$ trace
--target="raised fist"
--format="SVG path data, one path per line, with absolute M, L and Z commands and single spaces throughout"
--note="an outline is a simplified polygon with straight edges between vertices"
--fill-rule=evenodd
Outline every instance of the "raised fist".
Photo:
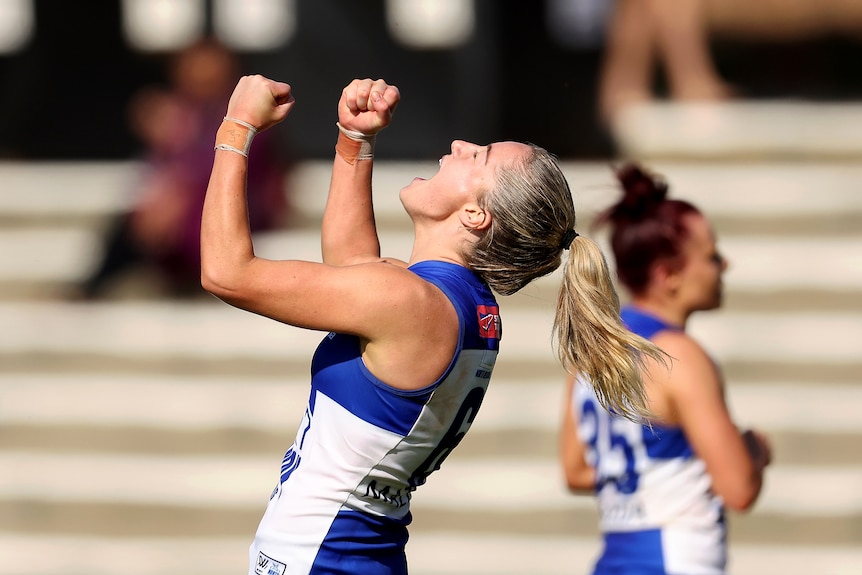
M 282 121 L 290 111 L 295 103 L 289 84 L 275 81 L 260 75 L 253 75 L 240 78 L 229 100 L 226 116 L 246 122 L 262 131 Z
M 387 84 L 384 80 L 355 79 L 344 88 L 338 106 L 338 121 L 346 129 L 356 131 L 366 135 L 373 135 L 389 125 L 394 111 L 400 100 L 400 92 L 396 86 Z

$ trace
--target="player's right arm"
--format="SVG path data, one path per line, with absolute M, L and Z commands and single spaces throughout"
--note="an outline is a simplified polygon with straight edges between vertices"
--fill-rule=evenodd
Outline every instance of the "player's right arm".
M 595 470 L 586 460 L 586 447 L 577 434 L 578 418 L 574 404 L 574 391 L 576 383 L 573 377 L 568 376 L 566 382 L 565 405 L 559 437 L 559 456 L 562 467 L 567 488 L 573 493 L 592 494 L 595 488 L 596 475 Z

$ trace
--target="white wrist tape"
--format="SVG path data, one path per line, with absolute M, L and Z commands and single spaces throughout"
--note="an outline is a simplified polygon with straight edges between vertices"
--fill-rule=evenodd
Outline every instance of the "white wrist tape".
M 346 129 L 338 121 L 336 124 L 340 132 L 339 140 L 336 145 L 336 152 L 346 161 L 352 165 L 357 160 L 369 160 L 374 158 L 374 146 L 377 135 L 367 135 L 357 131 Z M 347 137 L 347 141 L 343 140 Z

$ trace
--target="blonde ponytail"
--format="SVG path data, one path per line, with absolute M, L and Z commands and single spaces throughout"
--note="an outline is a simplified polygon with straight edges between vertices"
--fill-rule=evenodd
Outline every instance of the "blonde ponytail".
M 569 254 L 559 295 L 554 330 L 557 355 L 568 373 L 580 372 L 590 380 L 600 401 L 606 408 L 634 420 L 649 416 L 641 374 L 645 357 L 650 357 L 667 366 L 665 355 L 656 346 L 626 329 L 621 322 L 619 301 L 604 257 L 598 245 L 588 238 L 574 235 L 575 211 L 568 183 L 555 157 L 542 148 L 531 145 L 532 152 L 523 160 L 498 169 L 496 185 L 481 197 L 482 206 L 492 214 L 491 227 L 463 256 L 467 265 L 498 293 L 505 295 L 514 294 L 534 279 L 551 273 L 560 266 L 562 252 L 568 247 Z
M 632 420 L 638 421 L 650 416 L 643 384 L 644 358 L 649 357 L 664 365 L 668 365 L 666 355 L 652 343 L 626 329 L 620 318 L 620 304 L 605 257 L 598 245 L 589 238 L 579 236 L 572 240 L 559 294 L 554 326 L 556 349 L 559 358 L 567 373 L 581 373 L 592 385 L 601 404 L 607 409 Z

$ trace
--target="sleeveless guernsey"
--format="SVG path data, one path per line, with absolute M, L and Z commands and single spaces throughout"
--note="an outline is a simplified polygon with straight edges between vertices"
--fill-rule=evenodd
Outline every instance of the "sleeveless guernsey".
M 712 575 L 725 573 L 726 560 L 726 533 L 723 508 L 720 498 L 711 492 L 711 482 L 703 461 L 696 457 L 680 427 L 654 425 L 650 428 L 611 414 L 602 408 L 590 386 L 582 380 L 575 385 L 574 407 L 579 416 L 578 435 L 587 448 L 587 461 L 597 472 L 596 491 L 604 548 L 594 570 L 594 575 Z M 623 322 L 635 333 L 649 339 L 661 331 L 675 328 L 633 307 L 625 307 L 622 312 Z
M 351 574 L 402 575 L 407 573 L 405 551 L 412 493 L 435 471 L 468 430 L 482 402 L 498 352 L 501 325 L 497 304 L 491 290 L 467 268 L 446 262 L 428 261 L 411 265 L 410 270 L 441 289 L 456 308 L 461 330 L 457 348 L 448 369 L 438 381 L 424 389 L 413 391 L 398 390 L 374 378 L 361 361 L 358 337 L 330 332 L 316 350 L 311 364 L 311 390 L 308 405 L 294 442 L 284 456 L 279 479 L 250 548 L 249 575 Z

